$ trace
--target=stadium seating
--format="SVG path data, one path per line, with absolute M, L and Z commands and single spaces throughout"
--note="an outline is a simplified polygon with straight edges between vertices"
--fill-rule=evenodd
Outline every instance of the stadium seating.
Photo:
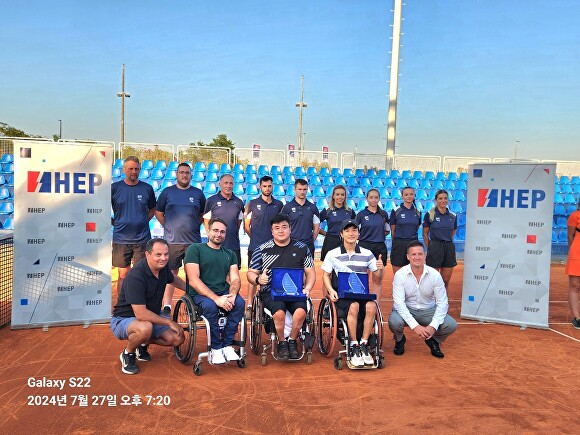
M 240 197 L 245 194 L 243 185 L 241 183 L 239 184 L 234 184 L 233 193 L 235 195 L 239 197 Z
M 150 171 L 147 169 L 145 169 L 141 168 L 138 179 L 143 181 L 148 180 L 150 176 Z
M 0 203 L 0 215 L 9 215 L 14 213 L 14 205 L 12 201 L 5 201 Z
M 207 168 L 207 172 L 210 173 L 217 173 L 219 170 L 218 164 L 214 162 L 212 162 L 208 164 Z
M 232 175 L 234 183 L 236 184 L 240 184 L 244 182 L 244 176 L 243 172 L 233 172 L 229 175 Z
M 459 180 L 462 181 L 467 182 L 468 180 L 468 173 L 466 172 L 461 172 L 459 175 Z
M 322 181 L 318 175 L 311 175 L 309 181 L 309 185 L 314 186 L 320 186 L 322 185 Z
M 176 179 L 176 170 L 172 169 L 168 169 L 165 173 L 164 180 L 171 181 L 175 181 Z
M 8 188 L 4 187 L 0 187 L 0 200 L 4 200 L 10 198 L 10 192 Z
M 272 179 L 272 183 L 275 185 L 280 185 L 284 184 L 284 181 L 281 174 L 277 173 L 278 174 L 273 174 L 271 175 Z
M 12 217 L 8 217 L 4 222 L 2 225 L 2 229 L 7 230 L 14 230 L 14 221 Z
M 435 175 L 433 171 L 426 171 L 423 177 L 423 179 L 429 180 L 433 180 L 435 179 Z
M 193 171 L 198 172 L 204 173 L 206 170 L 206 166 L 204 162 L 199 161 L 197 162 L 196 162 L 194 166 Z
M 447 176 L 447 180 L 450 181 L 457 181 L 459 178 L 457 173 L 455 172 L 449 172 Z
M 179 164 L 177 161 L 172 161 L 168 163 L 166 170 L 166 172 L 169 171 L 176 171 Z
M 216 172 L 209 172 L 209 170 L 206 174 L 205 181 L 208 182 L 218 182 L 219 178 L 218 173 Z
M 329 206 L 328 201 L 326 198 L 319 198 L 317 199 L 315 204 L 317 208 L 321 211 Z
M 192 174 L 191 182 L 203 182 L 205 178 L 204 173 L 202 172 L 194 171 Z
M 143 160 L 141 164 L 141 170 L 145 169 L 146 170 L 152 170 L 154 167 L 153 161 L 151 160 Z
M 216 184 L 213 182 L 206 182 L 203 188 L 203 192 L 206 197 L 216 194 L 218 189 Z
M 225 163 L 220 164 L 220 168 L 219 172 L 221 175 L 226 174 L 228 174 L 232 172 L 232 170 L 229 164 Z
M 320 186 L 314 186 L 312 193 L 313 197 L 318 198 L 322 197 L 326 197 L 326 193 L 323 187 L 324 186 L 318 185 Z
M 113 168 L 121 169 L 123 168 L 124 160 L 125 159 L 116 159 L 113 165 Z M 0 163 L 4 163 L 3 161 Z
M 281 198 L 285 196 L 285 192 L 284 188 L 282 184 L 277 184 L 273 186 L 273 193 L 272 191 L 273 196 L 277 198 L 277 199 Z
M 248 174 L 256 174 L 257 172 L 255 165 L 251 164 L 248 164 L 245 169 L 245 173 Z
M 256 197 L 260 192 L 256 184 L 249 184 L 248 186 L 247 184 L 245 191 L 245 195 L 252 197 Z
M 295 168 L 294 173 L 295 177 L 298 178 L 306 178 L 307 174 L 304 168 L 300 166 L 299 166 Z

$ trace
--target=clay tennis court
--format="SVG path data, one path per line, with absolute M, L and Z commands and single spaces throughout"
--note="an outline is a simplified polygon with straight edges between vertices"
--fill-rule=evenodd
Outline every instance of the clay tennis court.
M 580 332 L 571 326 L 567 297 L 567 281 L 563 265 L 552 265 L 550 293 L 550 330 L 542 330 L 495 324 L 485 324 L 459 319 L 463 265 L 455 269 L 449 292 L 450 313 L 459 323 L 459 329 L 441 346 L 446 355 L 442 361 L 432 357 L 426 345 L 407 329 L 406 353 L 396 358 L 392 352 L 393 342 L 386 323 L 384 346 L 386 367 L 381 370 L 355 371 L 334 369 L 332 361 L 315 352 L 313 363 L 279 363 L 270 358 L 264 368 L 259 357 L 249 353 L 245 370 L 234 365 L 211 366 L 204 362 L 202 376 L 193 376 L 192 364 L 182 365 L 170 349 L 151 346 L 152 362 L 139 364 L 142 373 L 132 376 L 122 374 L 118 355 L 125 345 L 113 337 L 107 325 L 52 327 L 46 332 L 38 329 L 13 331 L 7 327 L 0 329 L 2 352 L 0 359 L 0 433 L 11 434 L 53 433 L 265 433 L 290 434 L 342 433 L 577 433 L 580 421 L 578 394 L 580 390 Z M 392 307 L 390 292 L 392 273 L 389 266 L 384 281 L 383 297 L 380 304 L 385 320 Z M 28 386 L 29 378 L 66 381 L 64 389 Z M 316 263 L 319 275 L 313 296 L 316 306 L 321 294 L 320 263 Z M 121 405 L 123 397 L 139 396 L 142 404 Z M 80 406 L 78 395 L 86 395 L 86 406 Z M 201 350 L 202 340 L 198 340 L 196 353 Z M 52 400 L 53 404 L 34 404 Z

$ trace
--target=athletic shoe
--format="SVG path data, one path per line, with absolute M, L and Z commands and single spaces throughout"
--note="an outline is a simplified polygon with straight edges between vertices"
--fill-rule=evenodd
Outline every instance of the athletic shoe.
M 170 317 L 171 315 L 171 306 L 166 306 L 163 308 L 162 315 L 166 317 Z
M 399 356 L 404 354 L 405 350 L 406 337 L 403 335 L 401 340 L 400 341 L 396 341 L 395 346 L 393 350 L 394 354 Z
M 289 359 L 296 360 L 300 358 L 300 354 L 299 354 L 297 345 L 297 341 L 289 338 L 288 343 L 289 355 Z
M 350 362 L 353 366 L 357 367 L 361 367 L 365 365 L 365 363 L 361 353 L 361 349 L 359 345 L 355 344 L 350 347 Z
M 136 354 L 137 360 L 146 362 L 152 360 L 152 358 L 148 351 L 148 345 L 141 345 L 136 348 Z
M 223 364 L 227 362 L 224 356 L 224 354 L 221 348 L 219 349 L 211 349 L 210 352 L 210 363 L 214 365 Z
M 368 343 L 360 343 L 360 348 L 363 360 L 365 365 L 374 365 L 374 360 L 372 356 L 370 355 L 370 351 Z
M 123 373 L 130 374 L 135 374 L 139 373 L 139 369 L 136 363 L 136 357 L 135 353 L 125 353 L 125 350 L 123 350 L 120 355 L 120 360 L 122 365 L 122 369 Z
M 236 352 L 232 346 L 227 346 L 222 349 L 223 350 L 223 354 L 226 360 L 229 361 L 236 361 L 240 359 L 239 355 Z
M 436 357 L 439 358 L 443 358 L 444 356 L 443 352 L 440 350 L 439 343 L 433 338 L 429 338 L 431 339 L 425 340 L 425 341 L 428 346 L 431 350 L 431 354 Z
M 278 343 L 277 354 L 277 358 L 280 360 L 288 360 L 289 358 L 289 345 L 288 341 L 284 340 Z
M 574 318 L 572 321 L 572 325 L 575 327 L 573 328 L 580 329 L 580 319 L 578 318 Z

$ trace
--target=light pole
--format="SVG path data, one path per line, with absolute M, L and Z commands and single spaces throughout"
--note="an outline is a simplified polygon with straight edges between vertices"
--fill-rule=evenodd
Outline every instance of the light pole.
M 303 122 L 303 109 L 307 107 L 307 105 L 304 101 L 304 75 L 301 75 L 301 94 L 300 101 L 296 103 L 296 107 L 299 107 L 299 128 L 298 143 L 299 157 L 300 165 L 302 162 L 302 153 L 304 145 L 303 143 L 304 139 L 302 130 Z
M 124 123 L 125 111 L 125 98 L 129 98 L 130 94 L 125 92 L 125 66 L 123 63 L 122 68 L 122 91 L 117 93 L 117 96 L 122 98 L 121 99 L 121 143 L 125 142 L 125 127 Z
M 59 140 L 62 140 L 62 120 L 59 119 L 58 122 L 59 120 Z
M 514 156 L 514 160 L 517 160 L 518 150 L 518 145 L 520 141 L 518 140 L 516 140 L 515 143 L 515 149 Z

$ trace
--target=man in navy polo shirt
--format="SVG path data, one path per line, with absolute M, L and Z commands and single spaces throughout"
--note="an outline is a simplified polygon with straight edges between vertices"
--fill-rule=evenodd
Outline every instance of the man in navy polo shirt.
M 238 262 L 238 268 L 241 268 L 241 257 L 240 250 L 239 229 L 243 218 L 244 206 L 244 201 L 233 194 L 234 183 L 233 178 L 230 174 L 225 174 L 220 177 L 219 183 L 220 189 L 218 193 L 207 198 L 203 216 L 206 233 L 209 231 L 209 221 L 213 218 L 220 218 L 226 223 L 227 229 L 225 241 L 222 245 L 226 248 L 233 250 L 236 254 Z
M 117 289 L 121 288 L 124 279 L 131 267 L 131 263 L 135 264 L 143 258 L 147 241 L 151 238 L 149 220 L 154 216 L 156 201 L 154 191 L 150 185 L 139 180 L 140 166 L 139 158 L 129 155 L 124 162 L 123 169 L 126 179 L 111 184 L 111 198 L 113 214 L 112 222 L 113 226 L 112 261 L 113 267 L 118 267 L 118 274 Z
M 272 238 L 272 234 L 270 226 L 270 220 L 279 213 L 280 213 L 283 207 L 283 203 L 272 196 L 272 177 L 268 176 L 263 176 L 259 182 L 259 187 L 261 192 L 260 196 L 248 202 L 244 215 L 244 226 L 245 232 L 250 236 L 250 242 L 248 248 L 248 266 L 251 262 L 252 254 L 254 249 L 258 246 Z M 257 287 L 251 282 L 248 289 L 248 310 L 251 310 L 252 301 Z
M 191 169 L 188 163 L 180 163 L 177 168 L 177 183 L 164 189 L 159 196 L 155 214 L 157 219 L 164 228 L 164 238 L 169 244 L 169 266 L 174 275 L 178 275 L 181 266 L 187 249 L 191 243 L 201 243 L 200 228 L 206 201 L 204 194 L 199 188 L 191 186 Z M 164 314 L 170 315 L 174 286 L 168 283 L 164 297 Z
M 290 217 L 291 233 L 293 238 L 302 242 L 307 245 L 310 250 L 312 256 L 314 257 L 314 242 L 318 235 L 320 225 L 319 210 L 314 204 L 306 199 L 308 188 L 308 184 L 306 180 L 302 179 L 297 179 L 294 186 L 295 196 L 293 200 L 285 204 L 281 213 L 288 215 Z
M 179 346 L 184 340 L 184 332 L 180 325 L 172 321 L 167 317 L 159 315 L 166 284 L 171 283 L 184 291 L 186 287 L 185 282 L 179 277 L 173 275 L 168 266 L 169 251 L 167 241 L 157 238 L 148 240 L 145 249 L 145 258 L 136 264 L 128 273 L 120 289 L 117 303 L 114 308 L 110 327 L 115 336 L 121 340 L 128 340 L 126 348 L 121 352 L 120 357 L 123 372 L 127 374 L 136 374 L 140 371 L 135 361 L 151 361 L 151 356 L 148 352 L 148 344 L 152 343 L 164 346 Z

